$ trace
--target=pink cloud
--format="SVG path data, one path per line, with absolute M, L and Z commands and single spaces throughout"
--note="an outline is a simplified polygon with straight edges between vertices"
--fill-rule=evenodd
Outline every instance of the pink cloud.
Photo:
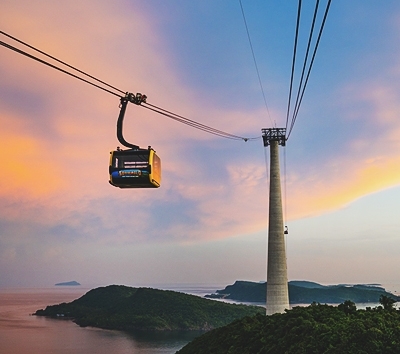
M 14 154 L 2 156 L 2 164 L 9 172 L 10 180 L 0 180 L 1 196 L 11 201 L 17 195 L 19 204 L 24 204 L 24 218 L 35 220 L 46 214 L 44 225 L 64 221 L 73 227 L 82 227 L 83 221 L 75 213 L 98 216 L 103 228 L 112 228 L 117 222 L 139 231 L 133 237 L 120 230 L 117 237 L 123 242 L 131 238 L 144 239 L 149 227 L 154 205 L 167 205 L 172 198 L 177 204 L 181 198 L 194 208 L 187 212 L 199 222 L 196 228 L 183 221 L 164 229 L 170 238 L 192 240 L 223 237 L 255 232 L 266 227 L 267 216 L 268 190 L 263 160 L 254 157 L 254 151 L 262 149 L 261 141 L 254 142 L 258 146 L 226 143 L 227 157 L 209 156 L 214 161 L 220 161 L 226 180 L 207 172 L 201 161 L 188 161 L 188 149 L 212 143 L 222 153 L 225 142 L 216 141 L 214 137 L 172 121 L 140 107 L 129 105 L 126 116 L 125 131 L 126 139 L 145 147 L 152 144 L 163 161 L 163 186 L 155 193 L 121 191 L 108 186 L 108 153 L 118 145 L 115 135 L 119 99 L 0 47 L 4 56 L 2 86 L 19 89 L 40 98 L 36 112 L 31 114 L 18 113 L 18 105 L 29 107 L 22 99 L 11 105 L 0 98 L 1 140 Z M 150 17 L 136 9 L 130 10 L 130 2 L 107 3 L 101 2 L 68 3 L 15 1 L 8 4 L 8 10 L 0 15 L 4 30 L 122 89 L 148 94 L 149 102 L 212 126 L 236 134 L 258 135 L 266 120 L 264 109 L 246 112 L 210 107 L 195 88 L 182 83 L 172 68 L 173 55 Z M 350 89 L 349 103 L 368 101 L 375 109 L 366 119 L 368 124 L 379 129 L 375 140 L 356 134 L 348 144 L 349 156 L 337 156 L 316 171 L 310 168 L 304 176 L 295 171 L 288 173 L 288 216 L 293 219 L 318 214 L 341 207 L 366 194 L 381 190 L 399 183 L 398 165 L 400 129 L 396 115 L 399 110 L 396 84 L 383 82 L 378 85 L 373 83 L 361 91 L 357 88 Z M 142 208 L 134 210 L 140 217 L 129 219 L 129 214 L 112 212 L 106 207 L 108 201 L 114 205 L 130 201 L 134 206 L 140 201 Z M 3 207 L 3 216 L 13 219 L 19 216 Z M 282 115 L 271 107 L 272 117 Z M 248 157 L 237 154 L 245 149 Z
M 385 81 L 380 80 L 360 87 L 354 84 L 351 89 L 346 89 L 346 100 L 362 107 L 363 111 L 352 111 L 348 119 L 359 121 L 361 127 L 368 127 L 368 129 L 355 130 L 350 140 L 341 142 L 347 145 L 348 154 L 334 157 L 331 161 L 327 161 L 312 174 L 301 176 L 291 175 L 288 182 L 289 196 L 288 200 L 289 218 L 300 218 L 306 216 L 317 215 L 330 210 L 341 208 L 359 198 L 400 184 L 400 122 L 397 115 L 400 110 L 399 99 L 400 88 L 396 79 Z M 368 113 L 364 111 L 365 107 L 369 108 Z

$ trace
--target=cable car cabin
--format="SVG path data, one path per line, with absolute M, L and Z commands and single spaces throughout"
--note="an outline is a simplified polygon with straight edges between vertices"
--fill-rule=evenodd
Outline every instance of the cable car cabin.
M 149 149 L 139 149 L 119 150 L 110 152 L 110 160 L 109 171 L 110 179 L 109 183 L 115 187 L 124 188 L 156 188 L 160 187 L 161 177 L 161 160 L 150 146 Z

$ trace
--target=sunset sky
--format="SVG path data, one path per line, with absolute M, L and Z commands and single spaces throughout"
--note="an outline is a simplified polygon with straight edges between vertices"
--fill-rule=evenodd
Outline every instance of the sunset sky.
M 146 285 L 174 283 L 200 283 L 229 284 L 238 279 L 256 281 L 266 280 L 266 245 L 268 221 L 268 149 L 264 149 L 261 138 L 247 142 L 225 139 L 199 131 L 136 105 L 128 105 L 124 128 L 125 139 L 142 147 L 153 146 L 162 161 L 162 188 L 121 190 L 108 184 L 109 152 L 120 145 L 116 137 L 119 98 L 0 46 L 0 171 L 0 287 L 51 286 L 57 282 L 75 280 L 88 287 L 107 284 Z M 285 219 L 290 231 L 287 240 L 288 275 L 290 280 L 308 280 L 323 283 L 400 283 L 398 272 L 400 241 L 400 1 L 336 0 L 332 3 L 300 111 L 286 147 L 280 149 Z M 241 0 L 266 98 L 266 108 L 256 71 L 239 0 L 203 1 L 166 0 L 64 1 L 1 0 L 0 29 L 124 91 L 146 94 L 150 103 L 215 128 L 244 137 L 261 137 L 261 128 L 285 126 L 298 1 Z M 295 84 L 297 89 L 315 1 L 305 1 L 301 18 Z M 0 34 L 0 40 L 36 55 L 40 55 Z M 321 0 L 318 29 L 326 2 Z

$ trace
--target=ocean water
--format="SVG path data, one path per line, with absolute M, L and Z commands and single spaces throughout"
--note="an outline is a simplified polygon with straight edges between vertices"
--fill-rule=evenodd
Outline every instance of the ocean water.
M 30 354 L 34 353 L 47 354 L 69 353 L 80 354 L 86 353 L 107 354 L 111 353 L 120 354 L 167 354 L 174 353 L 202 333 L 198 332 L 150 333 L 131 333 L 120 331 L 105 330 L 94 328 L 81 328 L 70 320 L 50 319 L 31 315 L 38 309 L 42 309 L 49 305 L 73 301 L 87 292 L 91 288 L 75 287 L 53 287 L 51 288 L 28 288 L 0 289 L 0 354 Z M 190 284 L 186 285 L 164 284 L 151 286 L 157 289 L 174 290 L 200 296 L 214 292 L 225 287 L 225 285 Z M 400 295 L 400 284 L 382 284 L 385 289 L 397 295 Z M 373 307 L 378 304 L 357 304 L 357 308 Z
M 120 354 L 165 354 L 174 353 L 202 333 L 198 332 L 151 333 L 145 334 L 131 333 L 119 331 L 104 330 L 90 327 L 82 328 L 69 320 L 51 319 L 32 315 L 36 310 L 44 308 L 49 305 L 75 300 L 91 289 L 79 287 L 55 287 L 48 288 L 0 289 L 0 354 L 30 354 L 34 353 L 47 354 L 69 353 L 80 354 L 94 353 L 99 354 L 107 354 L 111 353 Z M 188 286 L 185 292 L 200 295 L 212 292 L 219 287 L 207 289 L 201 286 Z M 171 286 L 157 286 L 157 288 L 171 289 Z

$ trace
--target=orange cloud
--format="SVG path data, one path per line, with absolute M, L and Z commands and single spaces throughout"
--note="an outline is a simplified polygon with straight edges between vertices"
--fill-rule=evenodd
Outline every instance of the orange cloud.
M 289 187 L 288 204 L 289 218 L 293 219 L 320 214 L 324 212 L 344 207 L 355 200 L 366 195 L 400 184 L 400 157 L 392 159 L 386 159 L 372 165 L 366 164 L 366 166 L 355 166 L 343 164 L 341 167 L 342 170 L 341 177 L 333 179 L 328 177 L 319 176 L 317 183 L 308 182 L 306 181 L 298 185 L 294 184 Z
M 127 139 L 144 147 L 151 145 L 157 150 L 163 162 L 163 186 L 157 193 L 122 191 L 108 186 L 108 153 L 118 145 L 115 135 L 119 99 L 0 47 L 5 53 L 3 67 L 7 67 L 6 75 L 2 79 L 2 85 L 32 92 L 40 98 L 35 116 L 22 117 L 3 108 L 0 125 L 7 128 L 0 132 L 1 144 L 13 153 L 1 156 L 2 172 L 8 176 L 0 181 L 1 194 L 10 198 L 17 195 L 30 205 L 41 204 L 40 211 L 30 211 L 33 219 L 40 212 L 79 228 L 81 219 L 74 219 L 73 212 L 98 216 L 105 228 L 124 223 L 132 229 L 140 230 L 135 237 L 143 239 L 151 217 L 152 203 L 169 205 L 169 197 L 191 202 L 194 210 L 189 211 L 201 226 L 195 229 L 183 221 L 163 231 L 181 239 L 193 239 L 215 238 L 254 232 L 267 227 L 268 189 L 263 162 L 252 158 L 254 150 L 263 148 L 261 142 L 253 150 L 250 141 L 245 145 L 250 158 L 244 161 L 237 159 L 235 154 L 245 143 L 237 142 L 234 148 L 229 145 L 230 157 L 220 163 L 225 166 L 227 178 L 223 181 L 210 175 L 210 180 L 203 179 L 206 166 L 197 161 L 188 161 L 185 152 L 189 144 L 214 141 L 213 137 L 135 106 L 129 106 L 126 114 L 125 133 Z M 171 55 L 149 18 L 136 11 L 124 11 L 123 6 L 107 3 L 86 2 L 74 4 L 17 1 L 8 4 L 8 11 L 0 14 L 5 30 L 122 89 L 148 94 L 150 102 L 211 126 L 237 134 L 261 135 L 260 130 L 265 119 L 264 109 L 251 112 L 239 112 L 208 107 L 196 90 L 180 82 L 178 73 L 171 70 Z M 371 86 L 346 96 L 359 101 L 365 100 L 373 104 L 374 112 L 368 118 L 368 124 L 381 129 L 372 143 L 368 136 L 355 136 L 348 144 L 350 156 L 338 157 L 314 173 L 310 168 L 303 177 L 295 171 L 288 174 L 288 218 L 297 218 L 318 214 L 344 206 L 356 199 L 399 183 L 399 154 L 400 128 L 398 124 L 397 88 L 382 84 Z M 119 203 L 140 201 L 140 218 L 111 214 L 107 207 L 110 202 Z
M 362 85 L 362 89 L 354 84 L 353 89 L 346 88 L 346 100 L 352 100 L 352 104 L 358 104 L 362 107 L 372 107 L 366 115 L 363 111 L 358 114 L 353 111 L 349 119 L 358 119 L 362 125 L 369 127 L 364 136 L 361 129 L 354 131 L 354 136 L 348 141 L 342 142 L 348 146 L 348 154 L 344 156 L 337 156 L 334 160 L 326 162 L 316 173 L 307 175 L 303 177 L 291 175 L 292 181 L 288 182 L 289 195 L 288 200 L 289 218 L 299 218 L 318 214 L 343 207 L 359 198 L 400 184 L 400 122 L 397 115 L 400 110 L 399 99 L 400 88 L 397 80 L 383 82 L 381 81 Z
M 12 136 L 0 134 L 0 138 L 2 145 L 6 147 L 0 157 L 0 163 L 3 177 L 0 180 L 0 192 L 3 196 L 24 196 L 30 198 L 36 198 L 53 193 L 64 186 L 59 167 L 58 162 L 53 160 L 50 155 L 46 153 L 46 147 L 40 141 L 28 136 Z

